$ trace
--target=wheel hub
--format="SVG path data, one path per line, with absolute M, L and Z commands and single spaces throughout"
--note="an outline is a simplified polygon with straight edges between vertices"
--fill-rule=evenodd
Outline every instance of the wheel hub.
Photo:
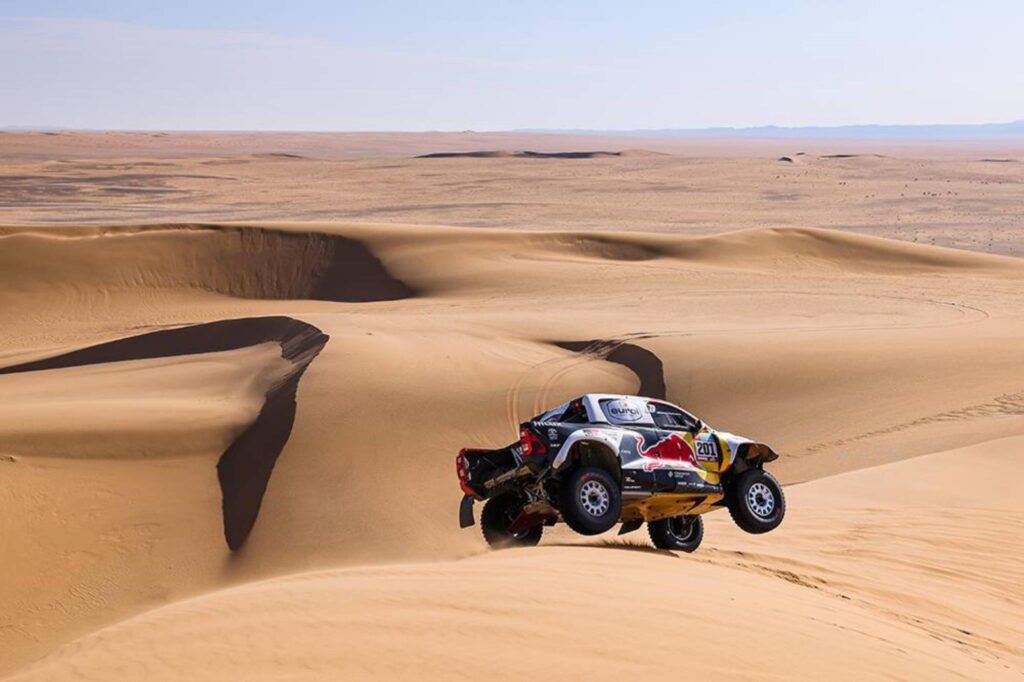
M 769 487 L 763 483 L 759 482 L 752 485 L 748 491 L 746 498 L 748 508 L 756 516 L 760 518 L 767 518 L 771 516 L 775 508 L 775 502 L 774 495 Z
M 609 510 L 611 503 L 609 491 L 604 484 L 596 480 L 590 480 L 585 482 L 581 488 L 579 497 L 581 505 L 586 512 L 591 515 L 597 517 L 603 516 Z

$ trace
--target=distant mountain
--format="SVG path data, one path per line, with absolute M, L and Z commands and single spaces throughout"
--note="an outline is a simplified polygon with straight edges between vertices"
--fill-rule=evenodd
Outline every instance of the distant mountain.
M 588 135 L 618 135 L 644 137 L 740 137 L 763 138 L 916 138 L 932 139 L 943 138 L 956 139 L 1024 137 L 1024 119 L 1007 123 L 967 124 L 893 125 L 882 124 L 796 127 L 766 126 L 740 128 L 722 127 L 691 129 L 642 129 L 620 130 L 570 129 L 530 129 L 515 131 L 520 132 L 575 134 Z

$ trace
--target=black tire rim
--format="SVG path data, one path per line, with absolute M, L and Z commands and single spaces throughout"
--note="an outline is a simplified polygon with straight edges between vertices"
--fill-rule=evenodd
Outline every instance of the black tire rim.
M 692 541 L 696 533 L 696 522 L 695 518 L 688 518 L 681 516 L 677 517 L 672 517 L 668 519 L 667 528 L 668 532 L 675 541 L 682 544 Z

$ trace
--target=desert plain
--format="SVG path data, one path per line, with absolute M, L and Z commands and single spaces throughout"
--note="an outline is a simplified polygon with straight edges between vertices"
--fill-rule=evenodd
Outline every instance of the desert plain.
M 1024 664 L 1024 143 L 1009 141 L 683 139 L 513 133 L 334 134 L 52 132 L 0 132 L 0 557 L 0 680 L 636 679 L 641 675 L 726 679 L 1023 679 Z M 659 393 L 718 427 L 772 444 L 783 456 L 769 468 L 786 484 L 788 516 L 778 531 L 747 536 L 721 511 L 708 515 L 704 545 L 693 555 L 654 550 L 643 533 L 582 538 L 556 526 L 535 549 L 487 551 L 477 529 L 458 529 L 454 458 L 460 447 L 498 447 L 516 439 L 518 422 L 582 392 Z M 623 359 L 622 348 L 641 348 L 644 363 Z

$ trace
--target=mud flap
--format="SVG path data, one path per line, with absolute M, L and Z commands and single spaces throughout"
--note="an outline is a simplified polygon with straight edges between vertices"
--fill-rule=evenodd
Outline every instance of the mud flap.
M 460 505 L 459 518 L 460 528 L 466 528 L 474 525 L 475 523 L 473 512 L 474 497 L 465 494 Z
M 626 534 L 637 530 L 641 527 L 643 523 L 643 519 L 634 519 L 636 520 L 629 521 L 622 523 L 619 530 L 618 535 Z

